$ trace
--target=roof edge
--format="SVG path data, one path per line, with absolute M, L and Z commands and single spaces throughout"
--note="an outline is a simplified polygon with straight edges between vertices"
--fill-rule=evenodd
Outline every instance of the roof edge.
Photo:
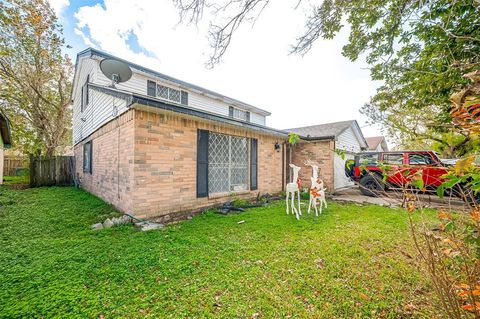
M 165 110 L 209 120 L 218 121 L 227 124 L 238 126 L 247 129 L 251 129 L 280 136 L 286 138 L 289 134 L 283 131 L 262 125 L 250 122 L 246 122 L 221 115 L 203 111 L 198 109 L 194 109 L 172 103 L 170 103 L 148 96 L 133 93 L 131 103 L 132 105 L 136 103 L 143 105 L 159 108 Z
M 152 75 L 174 83 L 178 85 L 183 86 L 190 89 L 199 91 L 203 94 L 207 95 L 211 95 L 221 99 L 228 104 L 232 104 L 244 107 L 265 116 L 270 116 L 271 112 L 265 110 L 244 102 L 238 100 L 224 95 L 208 89 L 201 87 L 191 83 L 183 81 L 135 63 L 118 57 L 103 51 L 91 47 L 79 52 L 77 55 L 77 60 L 75 66 L 75 73 L 76 75 L 76 70 L 79 59 L 84 56 L 91 56 L 96 55 L 100 57 L 106 58 L 110 58 L 118 60 L 123 62 L 127 64 L 133 68 L 138 70 Z M 72 92 L 74 87 L 72 84 Z
M 114 95 L 127 101 L 127 107 L 131 107 L 136 103 L 143 105 L 161 108 L 165 110 L 187 115 L 193 116 L 209 120 L 218 121 L 223 123 L 264 132 L 269 134 L 273 134 L 287 139 L 288 134 L 282 130 L 272 128 L 259 124 L 239 120 L 218 114 L 208 112 L 198 109 L 194 109 L 183 105 L 165 101 L 153 97 L 109 87 L 102 86 L 92 83 L 88 83 L 89 87 L 95 90 L 97 90 L 110 95 Z M 80 140 L 75 145 L 81 142 Z

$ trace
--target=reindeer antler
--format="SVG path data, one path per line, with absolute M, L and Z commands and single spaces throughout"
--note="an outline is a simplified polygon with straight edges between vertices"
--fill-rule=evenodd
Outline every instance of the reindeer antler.
M 314 162 L 310 160 L 306 160 L 304 163 L 304 165 L 308 166 L 312 166 L 314 165 L 318 167 L 320 167 L 320 165 L 316 162 Z

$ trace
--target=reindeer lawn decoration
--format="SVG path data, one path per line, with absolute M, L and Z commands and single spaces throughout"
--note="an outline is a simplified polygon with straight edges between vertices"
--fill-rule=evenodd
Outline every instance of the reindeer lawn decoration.
M 300 202 L 300 193 L 301 181 L 298 177 L 298 174 L 301 168 L 293 164 L 289 164 L 289 165 L 293 170 L 293 180 L 292 182 L 287 184 L 286 187 L 286 213 L 289 214 L 289 197 L 291 194 L 291 202 L 292 214 L 295 213 L 297 220 L 299 220 L 301 215 Z M 298 210 L 296 209 L 294 201 L 295 197 L 295 193 L 297 193 L 298 197 Z
M 310 161 L 308 161 L 303 164 L 312 167 L 312 171 L 311 184 L 309 192 L 310 197 L 309 200 L 308 212 L 309 214 L 312 206 L 313 206 L 315 211 L 315 215 L 318 216 L 317 201 L 319 201 L 319 205 L 320 215 L 322 211 L 323 204 L 327 209 L 327 205 L 325 197 L 325 190 L 323 180 L 320 179 L 318 175 L 319 170 L 318 166 Z

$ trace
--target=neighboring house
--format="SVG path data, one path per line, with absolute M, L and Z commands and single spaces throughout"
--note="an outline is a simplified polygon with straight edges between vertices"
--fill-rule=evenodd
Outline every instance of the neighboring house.
M 388 147 L 386 140 L 384 136 L 377 136 L 375 137 L 366 137 L 365 139 L 368 145 L 368 150 L 372 151 L 385 152 L 389 150 Z
M 269 112 L 245 103 L 123 60 L 133 70 L 133 77 L 128 81 L 110 88 L 110 80 L 103 75 L 99 67 L 100 60 L 107 58 L 122 60 L 95 49 L 87 49 L 77 55 L 72 93 L 73 113 L 73 137 L 77 176 L 82 187 L 127 213 L 142 217 L 164 216 L 160 220 L 168 220 L 184 213 L 194 212 L 235 197 L 252 197 L 260 193 L 274 193 L 282 190 L 285 184 L 286 132 L 265 126 Z
M 4 183 L 3 182 L 3 176 L 4 154 L 4 149 L 10 148 L 11 146 L 11 136 L 10 125 L 8 120 L 6 116 L 0 111 L 0 184 Z
M 355 184 L 345 175 L 345 164 L 346 160 L 354 158 L 354 154 L 367 148 L 367 144 L 360 128 L 356 120 L 345 121 L 295 128 L 284 130 L 287 132 L 292 132 L 300 135 L 303 139 L 296 144 L 293 153 L 293 162 L 303 164 L 303 162 L 309 159 L 320 163 L 321 175 L 325 181 L 328 191 L 333 192 L 338 189 Z M 302 180 L 306 180 L 309 186 L 310 169 L 301 169 L 300 174 Z

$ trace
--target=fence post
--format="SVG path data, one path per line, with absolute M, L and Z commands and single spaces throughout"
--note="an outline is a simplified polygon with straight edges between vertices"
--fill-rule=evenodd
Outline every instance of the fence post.
M 35 157 L 30 155 L 30 187 L 51 186 L 58 185 L 56 186 L 76 185 L 75 172 L 74 165 L 75 161 L 73 156 L 59 156 L 48 158 Z

